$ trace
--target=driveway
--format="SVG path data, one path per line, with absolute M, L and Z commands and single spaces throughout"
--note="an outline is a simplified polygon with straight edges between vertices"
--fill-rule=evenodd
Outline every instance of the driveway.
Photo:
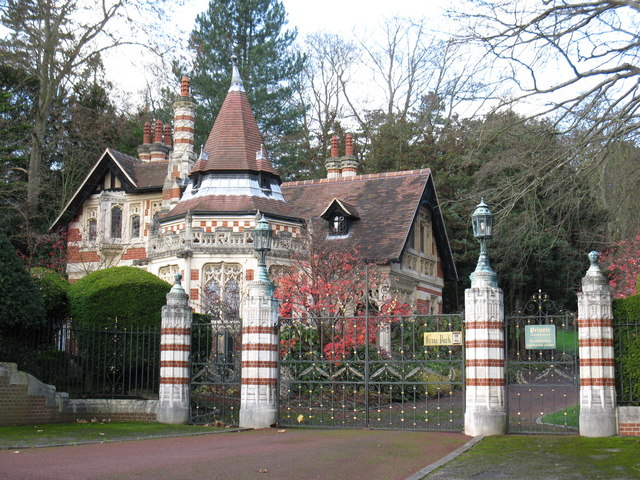
M 92 479 L 181 480 L 217 479 L 224 480 L 259 479 L 264 480 L 273 479 L 284 480 L 331 479 L 404 480 L 467 443 L 471 438 L 459 433 L 370 430 L 269 429 L 263 430 L 99 444 L 0 451 L 0 477 L 4 480 L 87 480 Z

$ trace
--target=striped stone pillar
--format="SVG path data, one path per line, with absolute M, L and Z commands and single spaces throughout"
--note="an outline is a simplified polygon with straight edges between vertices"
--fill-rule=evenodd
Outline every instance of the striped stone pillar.
M 258 275 L 259 279 L 248 283 L 248 291 L 243 303 L 242 326 L 242 353 L 240 426 L 248 428 L 268 428 L 277 422 L 277 406 L 278 350 L 279 335 L 277 326 L 278 318 L 278 302 L 273 296 L 273 285 L 266 279 L 266 275 Z
M 472 436 L 506 434 L 507 418 L 505 402 L 504 346 L 504 314 L 503 293 L 501 289 L 490 285 L 485 281 L 477 278 L 472 281 L 472 288 L 465 290 L 465 364 L 466 386 L 465 433 Z
M 614 366 L 613 325 L 612 299 L 608 282 L 597 263 L 599 258 L 598 252 L 590 252 L 589 257 L 591 265 L 582 281 L 582 292 L 578 293 L 578 317 L 580 376 L 580 404 L 579 427 L 580 435 L 590 437 L 598 437 L 613 436 L 617 433 L 615 377 Z
M 189 360 L 191 341 L 192 310 L 188 305 L 189 297 L 182 287 L 180 282 L 182 275 L 177 273 L 175 283 L 167 296 L 167 303 L 162 309 L 159 403 L 157 415 L 158 422 L 172 424 L 186 424 L 189 420 L 190 398 L 190 381 Z

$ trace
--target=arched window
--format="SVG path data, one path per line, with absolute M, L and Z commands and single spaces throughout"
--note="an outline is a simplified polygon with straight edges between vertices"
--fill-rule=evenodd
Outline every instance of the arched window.
M 132 238 L 136 238 L 140 237 L 140 216 L 138 215 L 133 215 L 131 218 L 131 236 Z
M 242 267 L 240 264 L 220 262 L 220 263 L 204 265 L 203 272 L 204 285 L 203 298 L 204 310 L 217 320 L 231 322 L 235 321 L 239 318 L 240 302 L 240 285 L 242 278 Z
M 122 208 L 116 204 L 111 210 L 111 238 L 118 239 L 122 238 Z
M 88 231 L 88 240 L 91 241 L 95 241 L 97 238 L 97 219 L 93 218 L 89 219 L 87 227 Z

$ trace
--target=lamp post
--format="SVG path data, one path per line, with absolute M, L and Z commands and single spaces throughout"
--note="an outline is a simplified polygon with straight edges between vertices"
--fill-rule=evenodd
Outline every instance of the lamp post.
M 262 213 L 260 218 L 254 229 L 254 249 L 258 254 L 258 271 L 257 280 L 265 282 L 269 282 L 269 280 L 265 260 L 267 252 L 271 251 L 272 237 L 272 232 L 268 222 Z
M 488 241 L 493 237 L 493 215 L 483 198 L 475 209 L 472 215 L 472 224 L 474 237 L 480 242 L 480 253 L 477 265 L 475 270 L 470 276 L 472 288 L 485 286 L 492 287 L 497 287 L 497 275 L 491 268 L 487 250 Z

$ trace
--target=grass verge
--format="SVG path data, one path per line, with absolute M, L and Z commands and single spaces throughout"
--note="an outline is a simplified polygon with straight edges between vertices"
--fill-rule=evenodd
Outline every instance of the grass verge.
M 610 480 L 640 478 L 640 459 L 638 455 L 640 448 L 640 439 L 632 437 L 589 438 L 574 436 L 527 436 L 509 435 L 487 437 L 466 452 L 424 478 L 428 480 L 435 479 L 468 478 L 516 478 L 520 480 L 557 479 L 570 480 L 595 479 Z
M 560 425 L 568 427 L 574 427 L 578 428 L 578 420 L 580 415 L 580 411 L 577 403 L 556 412 L 548 413 L 542 417 L 542 423 L 553 425 Z
M 156 423 L 136 422 L 90 422 L 86 423 L 67 423 L 36 425 L 0 427 L 0 448 L 20 448 L 57 445 L 70 445 L 84 443 L 124 441 L 173 436 L 212 433 L 226 429 L 214 427 L 189 425 L 168 425 Z

